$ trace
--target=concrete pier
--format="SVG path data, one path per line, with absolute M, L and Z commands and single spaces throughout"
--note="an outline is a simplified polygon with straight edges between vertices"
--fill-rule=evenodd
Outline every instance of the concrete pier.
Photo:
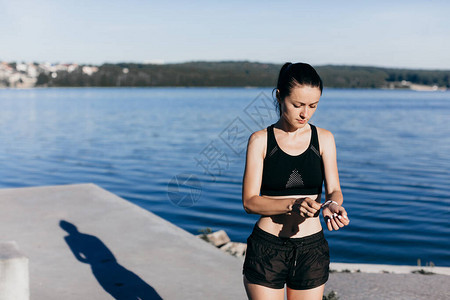
M 2 240 L 15 240 L 23 251 L 29 258 L 30 292 L 32 300 L 65 299 L 246 299 L 241 273 L 242 260 L 226 254 L 217 248 L 157 216 L 93 184 L 78 184 L 74 185 L 39 187 L 0 190 L 0 236 Z

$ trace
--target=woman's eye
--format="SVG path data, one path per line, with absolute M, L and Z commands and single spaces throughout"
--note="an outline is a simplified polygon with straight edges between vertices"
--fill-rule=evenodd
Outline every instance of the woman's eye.
M 313 108 L 316 108 L 316 105 L 312 105 L 309 107 Z

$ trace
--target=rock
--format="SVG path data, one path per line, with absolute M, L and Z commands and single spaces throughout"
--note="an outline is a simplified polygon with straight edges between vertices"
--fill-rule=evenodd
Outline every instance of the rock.
M 229 253 L 234 256 L 243 257 L 245 254 L 247 246 L 248 245 L 244 243 L 234 242 L 229 242 L 224 245 L 220 247 L 221 250 L 226 252 Z
M 219 247 L 231 241 L 230 239 L 224 230 L 220 230 L 215 232 L 207 234 L 206 235 L 207 238 L 210 243 L 217 247 Z
M 234 256 L 239 257 L 244 257 L 246 252 L 247 244 L 238 242 L 232 242 L 224 230 L 220 230 L 212 233 L 205 233 L 197 235 L 197 237 L 201 238 L 215 246 L 219 248 L 223 251 Z

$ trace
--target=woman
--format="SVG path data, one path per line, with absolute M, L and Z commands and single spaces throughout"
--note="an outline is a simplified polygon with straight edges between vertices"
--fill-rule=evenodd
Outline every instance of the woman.
M 265 129 L 252 133 L 248 142 L 242 194 L 243 206 L 247 213 L 261 215 L 247 241 L 247 251 L 243 270 L 245 287 L 249 299 L 284 299 L 284 287 L 286 283 L 288 299 L 322 299 L 324 285 L 328 278 L 329 264 L 329 252 L 319 218 L 320 209 L 329 230 L 337 230 L 350 223 L 346 211 L 342 206 L 343 198 L 339 181 L 334 138 L 331 132 L 307 123 L 317 108 L 323 87 L 322 81 L 312 66 L 302 63 L 285 63 L 280 71 L 276 91 L 276 96 L 280 117 L 278 121 Z M 321 206 L 322 185 L 325 179 L 325 201 Z

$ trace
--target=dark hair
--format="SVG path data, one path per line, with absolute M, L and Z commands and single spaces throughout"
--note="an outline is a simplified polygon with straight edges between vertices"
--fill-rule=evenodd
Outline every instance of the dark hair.
M 277 86 L 274 91 L 278 90 L 276 96 L 280 101 L 284 101 L 285 97 L 290 95 L 292 88 L 299 85 L 307 85 L 313 87 L 318 87 L 322 95 L 323 83 L 320 77 L 316 71 L 311 65 L 304 63 L 297 63 L 293 64 L 289 62 L 283 65 L 280 71 L 278 79 Z M 280 102 L 276 101 L 277 108 L 279 111 L 281 118 L 281 107 Z

